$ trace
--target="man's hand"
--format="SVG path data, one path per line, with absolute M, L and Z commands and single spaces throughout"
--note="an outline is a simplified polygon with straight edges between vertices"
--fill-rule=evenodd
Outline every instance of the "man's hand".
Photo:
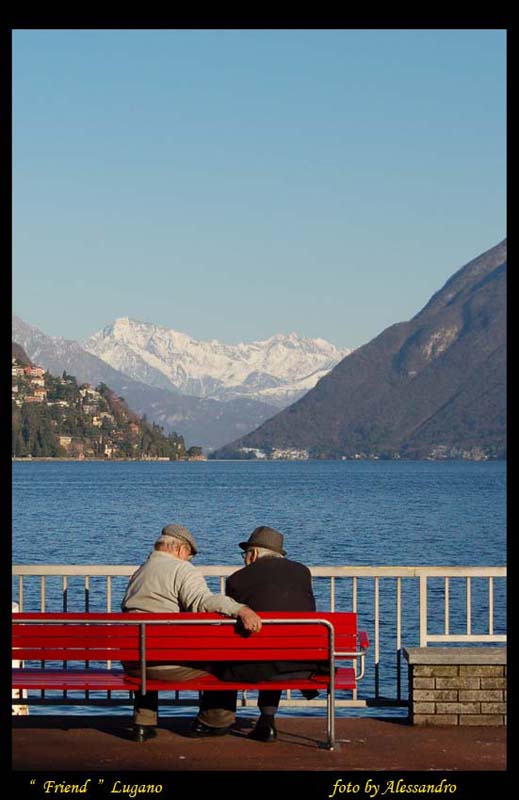
M 238 613 L 238 617 L 242 624 L 245 630 L 255 634 L 260 631 L 262 627 L 262 623 L 260 618 L 252 609 L 247 606 L 242 606 Z

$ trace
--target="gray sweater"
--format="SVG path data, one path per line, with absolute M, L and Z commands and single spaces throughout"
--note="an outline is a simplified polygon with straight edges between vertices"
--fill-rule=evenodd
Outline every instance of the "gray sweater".
M 154 550 L 147 559 L 131 577 L 122 604 L 123 611 L 133 611 L 157 613 L 196 612 L 218 612 L 235 618 L 243 605 L 222 594 L 212 594 L 204 578 L 190 562 L 179 559 L 163 552 Z

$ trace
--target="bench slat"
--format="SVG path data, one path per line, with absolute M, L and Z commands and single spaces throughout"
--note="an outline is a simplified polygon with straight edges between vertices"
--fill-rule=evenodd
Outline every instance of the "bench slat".
M 310 631 L 304 636 L 298 636 L 288 632 L 284 635 L 271 635 L 264 624 L 262 631 L 251 636 L 230 635 L 222 632 L 220 636 L 216 635 L 207 636 L 201 629 L 196 636 L 185 637 L 182 627 L 170 628 L 165 635 L 157 635 L 151 626 L 145 626 L 146 641 L 157 648 L 172 646 L 172 642 L 181 643 L 187 648 L 196 647 L 201 641 L 205 647 L 217 646 L 268 647 L 279 647 L 288 642 L 294 647 L 319 646 L 327 647 L 329 639 L 327 632 L 323 634 L 314 630 Z M 139 643 L 140 637 L 137 629 L 113 636 L 105 632 L 83 636 L 79 634 L 72 636 L 66 631 L 61 635 L 56 631 L 50 629 L 46 631 L 41 631 L 25 636 L 23 631 L 17 631 L 13 636 L 12 643 L 13 647 L 55 645 L 61 645 L 66 647 L 91 646 L 132 646 Z M 348 635 L 335 634 L 335 645 L 358 642 L 358 635 L 346 634 Z
M 172 625 L 163 630 L 151 625 L 146 625 L 146 639 L 158 646 L 180 639 L 193 645 L 202 640 L 207 645 L 216 641 L 224 646 L 229 642 L 233 645 L 246 642 L 248 647 L 261 646 L 263 642 L 271 642 L 271 646 L 287 640 L 295 645 L 316 644 L 328 645 L 328 631 L 309 625 L 309 629 L 303 633 L 294 633 L 294 626 L 281 626 L 281 631 L 273 630 L 274 626 L 265 625 L 262 631 L 252 636 L 246 636 L 220 629 L 209 634 L 199 625 L 197 635 L 186 635 L 184 627 Z M 88 646 L 88 642 L 120 643 L 123 647 L 139 642 L 139 631 L 137 627 L 127 626 L 116 631 L 108 631 L 101 626 L 92 626 L 85 630 L 68 630 L 66 626 L 55 627 L 53 623 L 49 625 L 29 626 L 17 625 L 12 640 L 13 646 L 21 646 L 27 643 L 34 645 L 56 641 L 66 646 L 77 647 L 78 643 Z M 336 641 L 355 641 L 355 635 L 350 633 L 343 634 L 339 630 L 336 634 Z
M 174 663 L 220 661 L 327 661 L 327 652 L 324 648 L 284 649 L 263 649 L 259 651 L 246 650 L 236 646 L 234 649 L 217 650 L 213 648 L 209 649 L 193 649 L 189 650 L 181 649 L 156 650 L 151 648 L 146 649 L 147 660 Z M 38 649 L 23 651 L 23 655 L 16 654 L 13 660 L 76 661 L 138 661 L 140 652 L 135 648 L 126 650 L 118 649 L 91 649 L 83 651 L 52 649 Z
M 66 690 L 71 691 L 100 690 L 125 691 L 136 690 L 140 685 L 139 679 L 126 676 L 122 670 L 43 670 L 14 669 L 13 674 L 12 688 L 35 690 Z M 189 681 L 170 681 L 147 679 L 147 689 L 184 691 L 217 690 L 239 690 L 247 687 L 246 682 L 224 682 L 213 676 Z M 309 679 L 291 679 L 266 681 L 250 684 L 251 691 L 259 688 L 274 689 L 300 688 L 305 689 L 326 689 L 330 679 L 325 675 L 319 675 Z M 355 688 L 355 677 L 353 668 L 339 668 L 336 673 L 336 688 L 345 690 Z
M 23 621 L 33 619 L 54 621 L 67 620 L 82 620 L 111 622 L 128 621 L 129 614 L 124 612 L 53 612 L 25 611 L 23 612 L 14 612 L 12 617 Z M 335 624 L 349 623 L 356 629 L 357 623 L 357 616 L 356 612 L 323 611 L 307 612 L 279 611 L 271 612 L 261 611 L 260 616 L 271 616 L 277 619 L 299 619 L 304 618 L 313 619 L 327 619 Z M 179 612 L 174 614 L 168 613 L 135 613 L 135 619 L 148 618 L 158 620 L 181 620 L 192 621 L 199 620 L 204 622 L 221 621 L 228 618 L 221 614 L 212 612 Z
M 184 638 L 200 636 L 202 628 L 199 624 L 188 624 L 194 620 L 204 622 L 204 635 L 222 637 L 239 635 L 236 624 L 230 624 L 230 619 L 216 614 L 189 614 L 181 613 L 172 615 L 162 614 L 95 614 L 18 612 L 12 615 L 17 623 L 24 622 L 25 635 L 36 634 L 44 625 L 29 622 L 36 618 L 46 623 L 45 627 L 49 630 L 55 629 L 57 635 L 82 636 L 87 637 L 99 635 L 95 632 L 104 628 L 108 635 L 118 636 L 130 630 L 135 631 L 138 627 L 139 622 L 147 621 L 155 623 L 146 627 L 149 631 L 153 630 L 156 637 L 167 636 L 171 627 L 182 628 Z M 278 619 L 281 624 L 265 625 L 261 633 L 274 637 L 318 635 L 326 635 L 326 628 L 321 624 L 295 626 L 281 623 L 285 620 L 301 619 L 302 614 L 294 612 L 261 612 L 260 617 Z M 336 636 L 345 635 L 357 635 L 357 615 L 349 612 L 309 612 L 303 616 L 307 619 L 325 619 L 333 623 Z M 101 625 L 95 623 L 118 623 L 122 624 Z M 18 623 L 14 627 L 14 634 L 20 628 Z M 154 624 L 167 621 L 170 625 Z M 73 620 L 78 620 L 78 625 L 73 624 Z M 213 620 L 215 624 L 206 624 Z M 216 624 L 223 621 L 227 624 Z M 136 627 L 133 629 L 133 619 Z
M 146 625 L 146 655 L 148 660 L 178 663 L 193 661 L 242 661 L 273 660 L 322 661 L 328 658 L 329 636 L 328 628 L 321 623 L 296 625 L 284 624 L 285 620 L 300 620 L 303 614 L 295 612 L 264 612 L 264 617 L 280 620 L 279 624 L 265 624 L 261 633 L 251 636 L 239 631 L 235 624 L 217 624 L 225 618 L 218 614 L 168 614 L 78 613 L 50 613 L 34 614 L 23 612 L 12 615 L 14 619 L 24 622 L 13 626 L 13 658 L 21 660 L 96 661 L 136 661 L 139 657 L 141 622 L 152 623 Z M 303 616 L 307 619 L 326 619 L 334 622 L 336 651 L 355 652 L 358 647 L 356 631 L 356 614 L 345 612 L 310 612 Z M 46 620 L 44 624 L 33 623 L 34 619 Z M 191 624 L 193 620 L 203 621 L 204 625 Z M 157 619 L 171 624 L 157 624 Z M 63 620 L 74 620 L 67 624 Z M 207 624 L 208 620 L 216 624 Z

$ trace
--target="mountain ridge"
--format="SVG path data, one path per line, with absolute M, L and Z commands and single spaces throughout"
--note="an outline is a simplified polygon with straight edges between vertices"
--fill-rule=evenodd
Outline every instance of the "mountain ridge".
M 264 423 L 256 430 L 216 452 L 215 457 L 239 457 L 241 448 L 262 450 L 288 447 L 306 451 L 317 457 L 432 457 L 435 452 L 461 453 L 482 448 L 491 457 L 506 452 L 505 434 L 506 426 L 506 244 L 504 240 L 457 271 L 411 320 L 393 324 L 345 358 L 302 398 Z
M 244 398 L 283 407 L 302 395 L 351 350 L 336 347 L 322 338 L 310 339 L 293 332 L 289 334 L 275 334 L 267 339 L 233 345 L 222 343 L 215 339 L 203 341 L 165 326 L 140 322 L 127 317 L 120 317 L 87 339 L 84 345 L 85 349 L 134 379 L 178 393 L 223 401 Z

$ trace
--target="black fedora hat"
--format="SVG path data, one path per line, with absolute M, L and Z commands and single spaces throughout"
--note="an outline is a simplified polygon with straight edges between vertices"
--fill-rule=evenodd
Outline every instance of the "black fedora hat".
M 273 551 L 285 556 L 286 552 L 283 548 L 283 535 L 279 532 L 272 528 L 267 526 L 258 526 L 252 533 L 247 542 L 239 542 L 239 547 L 245 550 L 254 547 L 262 547 Z

